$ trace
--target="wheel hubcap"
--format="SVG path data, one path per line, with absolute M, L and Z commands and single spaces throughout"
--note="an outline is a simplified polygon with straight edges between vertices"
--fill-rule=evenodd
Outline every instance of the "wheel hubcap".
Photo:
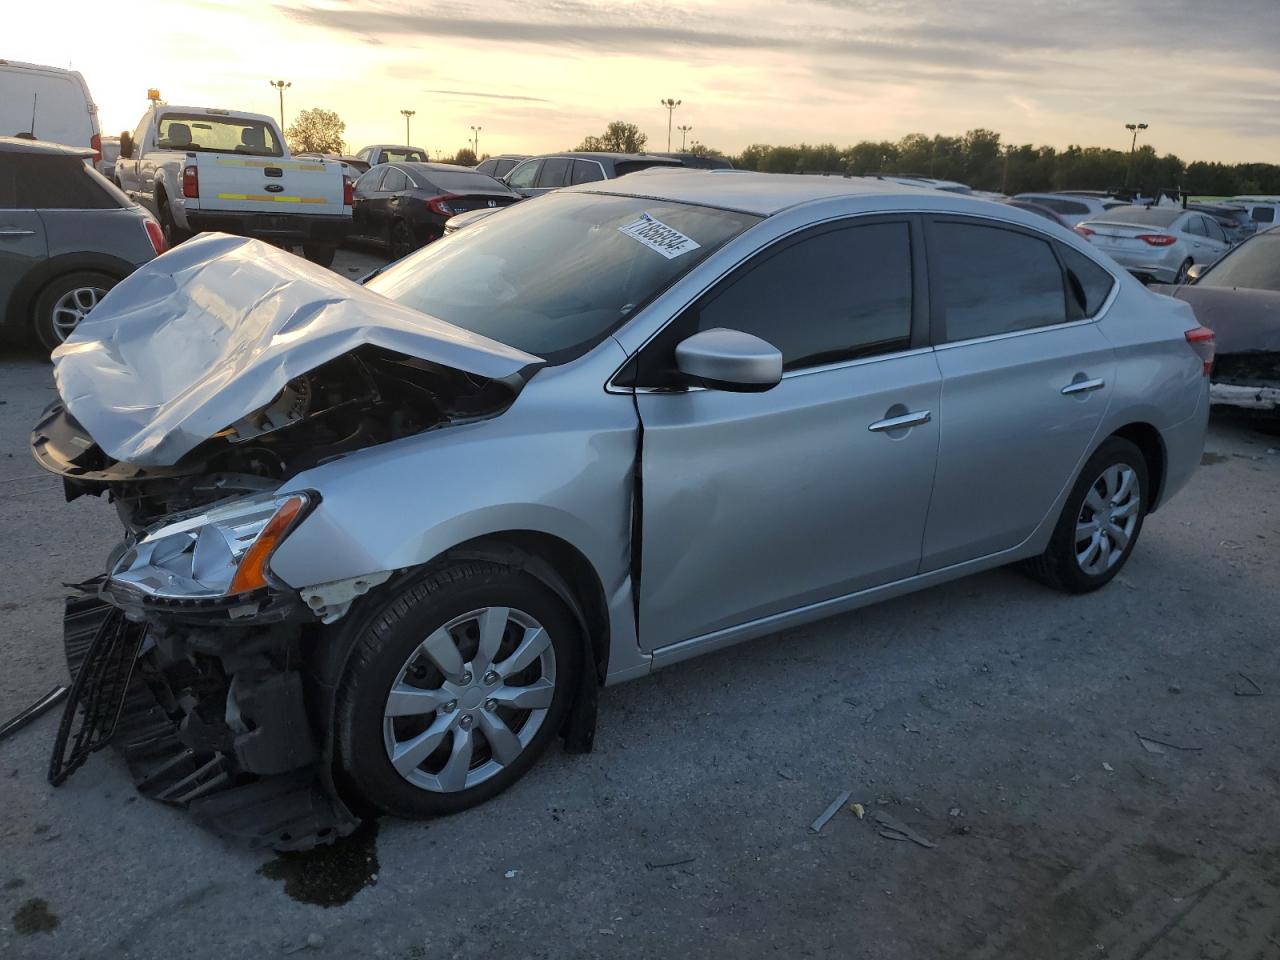
M 426 638 L 406 660 L 389 691 L 384 708 L 383 734 L 387 757 L 399 774 L 414 786 L 434 792 L 456 792 L 481 784 L 517 759 L 542 727 L 554 697 L 556 674 L 555 652 L 549 635 L 537 620 L 520 610 L 502 607 L 485 607 L 453 619 Z
M 69 291 L 59 298 L 53 307 L 51 321 L 53 331 L 60 342 L 65 340 L 96 305 L 107 292 L 100 287 L 80 287 Z
M 1082 571 L 1090 575 L 1102 574 L 1119 563 L 1129 545 L 1138 521 L 1141 493 L 1135 470 L 1123 464 L 1114 464 L 1104 470 L 1089 489 L 1077 520 L 1075 539 L 1076 559 Z

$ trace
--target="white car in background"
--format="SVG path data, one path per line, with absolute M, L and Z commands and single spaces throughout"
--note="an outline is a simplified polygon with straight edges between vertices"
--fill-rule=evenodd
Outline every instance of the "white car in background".
M 0 59 L 0 136 L 13 136 L 94 150 L 93 167 L 101 169 L 101 134 L 97 110 L 83 76 L 78 72 L 60 68 Z
M 1051 210 L 1072 227 L 1091 219 L 1105 215 L 1110 209 L 1125 206 L 1124 202 L 1098 197 L 1052 193 L 1024 193 L 1016 195 L 1014 199 L 1033 203 Z
M 1252 197 L 1232 197 L 1228 202 L 1245 208 L 1251 220 L 1258 224 L 1258 231 L 1266 230 L 1280 223 L 1280 196 L 1256 196 Z
M 1231 243 L 1213 216 L 1179 207 L 1155 207 L 1121 206 L 1108 211 L 1105 215 L 1078 224 L 1075 229 L 1137 277 L 1148 282 L 1180 284 L 1186 282 L 1190 268 L 1195 264 L 1212 265 L 1231 249 Z

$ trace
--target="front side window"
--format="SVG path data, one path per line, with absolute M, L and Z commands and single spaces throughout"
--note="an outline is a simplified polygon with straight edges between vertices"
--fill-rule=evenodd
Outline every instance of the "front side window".
M 542 160 L 534 160 L 523 163 L 512 171 L 508 179 L 508 185 L 514 188 L 532 188 L 541 165 Z
M 909 225 L 904 222 L 880 222 L 822 230 L 762 253 L 755 262 L 731 276 L 705 298 L 671 323 L 640 357 L 636 383 L 644 387 L 675 387 L 682 381 L 675 368 L 675 347 L 685 338 L 704 329 L 727 328 L 753 334 L 781 350 L 785 370 L 795 370 L 905 349 L 910 346 L 912 309 L 912 267 Z
M 238 153 L 256 156 L 283 157 L 283 149 L 273 129 L 266 122 L 249 119 L 195 114 L 166 114 L 159 119 L 156 147 L 162 150 Z
M 933 224 L 929 258 L 932 287 L 942 316 L 945 343 L 1059 324 L 1067 320 L 1066 295 L 1061 268 L 1048 241 L 1000 227 L 942 220 Z
M 748 214 L 645 198 L 552 192 L 533 203 L 513 204 L 499 217 L 489 217 L 433 243 L 387 269 L 366 285 L 375 292 L 459 327 L 518 348 L 555 364 L 573 359 L 601 341 L 661 291 L 759 218 Z

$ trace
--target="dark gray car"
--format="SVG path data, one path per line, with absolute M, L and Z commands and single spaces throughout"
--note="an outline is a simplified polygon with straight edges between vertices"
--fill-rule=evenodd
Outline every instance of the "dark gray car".
M 511 188 L 525 197 L 537 196 L 561 187 L 617 178 L 653 166 L 684 166 L 678 159 L 650 154 L 630 154 L 599 152 L 569 152 L 526 159 L 501 179 Z
M 111 287 L 165 249 L 157 221 L 83 161 L 91 151 L 17 138 L 0 137 L 0 329 L 9 341 L 32 333 L 47 350 L 62 342 Z

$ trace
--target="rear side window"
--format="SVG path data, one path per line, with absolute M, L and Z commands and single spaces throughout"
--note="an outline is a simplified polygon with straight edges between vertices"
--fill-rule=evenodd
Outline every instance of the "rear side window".
M 501 177 L 514 168 L 520 161 L 511 159 L 501 159 L 496 161 L 496 165 L 492 174 L 495 178 Z
M 82 160 L 72 157 L 57 157 L 17 154 L 7 154 L 0 162 L 0 168 L 11 168 L 13 206 L 25 209 L 110 209 L 124 206 L 120 198 L 109 191 L 107 184 L 93 173 Z M 0 205 L 3 204 L 4 187 L 0 183 Z
M 1067 273 L 1068 292 L 1070 296 L 1071 319 L 1080 319 L 1095 316 L 1109 295 L 1115 282 L 1111 274 L 1088 257 L 1066 245 L 1058 244 L 1057 249 Z
M 1275 220 L 1275 209 L 1270 207 L 1254 207 L 1251 213 L 1252 218 L 1255 222 L 1264 223 L 1273 223 Z
M 409 183 L 407 176 L 402 172 L 396 169 L 392 168 L 387 170 L 379 189 L 384 192 L 399 192 L 408 189 Z
M 1206 236 L 1207 232 L 1202 218 L 1197 216 L 1190 216 L 1184 223 L 1183 228 L 1183 232 L 1193 235 L 1202 236 Z
M 537 187 L 542 188 L 557 188 L 569 184 L 569 173 L 573 162 L 571 158 L 556 157 L 544 160 L 540 174 L 537 180 Z
M 640 357 L 639 383 L 645 386 L 672 387 L 680 381 L 675 372 L 674 350 L 678 343 L 696 332 L 723 327 L 750 333 L 776 346 L 783 354 L 784 370 L 794 370 L 909 348 L 912 310 L 912 269 L 909 225 L 903 222 L 884 222 L 831 229 L 799 239 L 772 253 L 767 252 L 676 319 Z
M 1207 235 L 1211 238 L 1221 242 L 1226 242 L 1226 236 L 1222 228 L 1216 220 L 1211 218 L 1205 218 L 1205 224 Z
M 496 172 L 498 163 L 497 159 L 490 159 L 482 162 L 476 166 L 475 171 L 479 173 L 491 176 L 496 176 L 501 175 Z
M 576 159 L 574 162 L 571 183 L 576 184 L 599 181 L 605 179 L 601 165 L 595 161 L 591 160 Z
M 945 343 L 1043 327 L 1067 321 L 1067 303 L 1062 271 L 1048 241 L 1000 227 L 945 221 L 933 223 L 929 255 L 932 286 L 942 318 Z

